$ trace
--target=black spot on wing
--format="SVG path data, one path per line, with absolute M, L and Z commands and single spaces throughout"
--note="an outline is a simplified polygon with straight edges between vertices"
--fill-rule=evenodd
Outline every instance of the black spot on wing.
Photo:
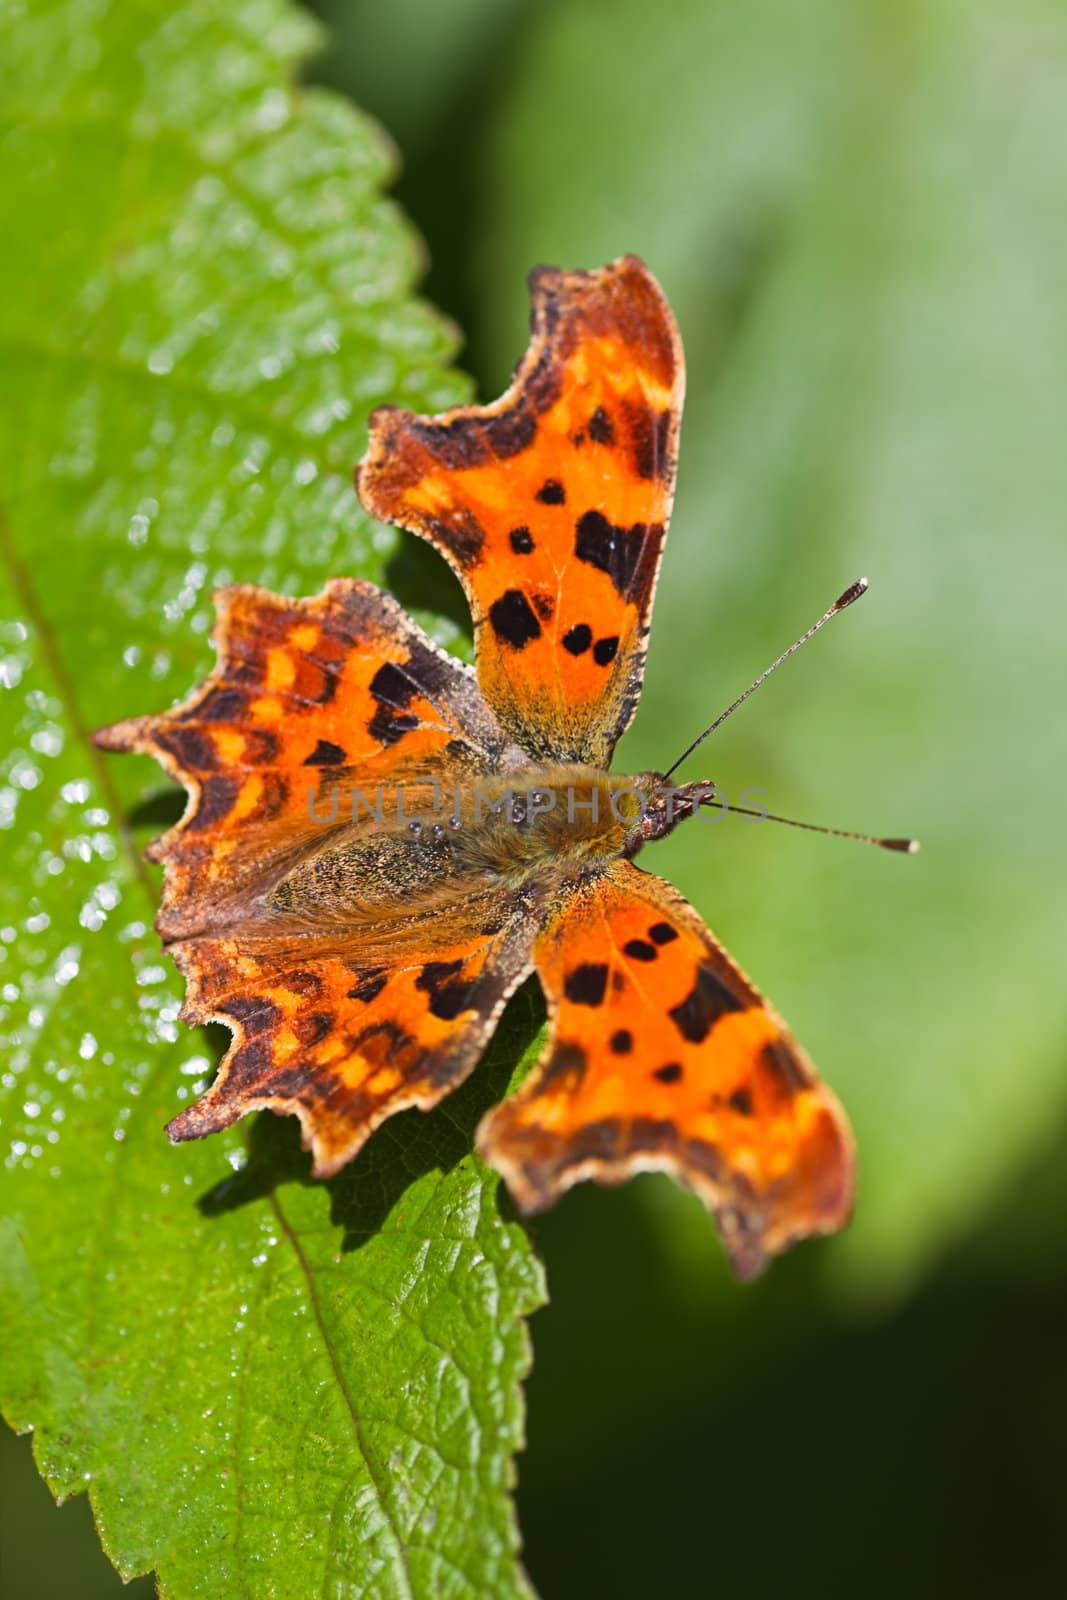
M 415 982 L 415 987 L 424 992 L 430 992 L 458 974 L 462 970 L 463 962 L 461 958 L 446 962 L 430 962 L 425 964 Z
M 751 1116 L 753 1111 L 751 1095 L 745 1087 L 739 1087 L 731 1092 L 727 1099 L 728 1104 L 732 1110 L 743 1116 Z
M 660 921 L 650 926 L 648 930 L 648 937 L 658 946 L 663 946 L 674 941 L 678 938 L 677 930 L 672 926 L 664 921 Z
M 395 662 L 386 662 L 379 668 L 370 682 L 369 691 L 377 703 L 374 715 L 367 723 L 367 732 L 385 746 L 394 745 L 407 733 L 419 726 L 419 717 L 405 709 L 416 694 L 418 686 L 412 675 Z
M 385 746 L 394 746 L 407 734 L 420 727 L 420 718 L 415 713 L 393 713 L 387 706 L 381 705 L 367 724 L 367 731 Z
M 369 691 L 376 700 L 397 709 L 404 709 L 409 705 L 418 687 L 411 676 L 399 665 L 393 662 L 385 662 L 377 671 L 369 684 Z
M 437 1019 L 449 1021 L 454 1020 L 462 1013 L 473 1008 L 473 984 L 458 981 L 445 985 L 431 996 L 429 1003 L 429 1010 Z
M 644 523 L 637 523 L 628 528 L 613 524 L 599 511 L 591 510 L 584 513 L 578 521 L 576 529 L 575 553 L 578 559 L 607 574 L 620 595 L 627 597 L 639 566 L 649 528 Z
M 231 810 L 240 791 L 241 783 L 239 779 L 224 775 L 211 775 L 201 780 L 199 798 L 196 811 L 186 826 L 186 832 L 203 831 L 220 822 Z
M 602 406 L 598 406 L 593 412 L 588 424 L 588 435 L 595 443 L 610 445 L 614 438 L 614 431 L 609 416 Z
M 155 736 L 155 742 L 175 759 L 183 770 L 189 773 L 204 773 L 219 768 L 219 756 L 213 739 L 193 726 L 178 724 L 163 727 Z
M 367 724 L 367 731 L 382 744 L 388 746 L 394 745 L 406 734 L 419 726 L 419 719 L 416 715 L 409 713 L 394 715 L 385 706 L 380 706 Z
M 592 642 L 592 632 L 590 627 L 584 623 L 573 625 L 564 635 L 562 641 L 563 648 L 573 655 L 578 656 L 584 653 L 589 649 Z
M 629 1029 L 619 1029 L 612 1034 L 609 1043 L 610 1048 L 613 1053 L 621 1055 L 629 1054 L 633 1048 L 633 1036 Z
M 215 686 L 208 691 L 197 705 L 175 714 L 182 721 L 192 720 L 208 722 L 236 722 L 244 719 L 247 711 L 248 700 L 244 690 L 229 686 Z
M 683 1038 L 692 1043 L 700 1043 L 707 1037 L 717 1020 L 725 1014 L 746 1009 L 746 1003 L 727 988 L 713 968 L 705 962 L 700 965 L 692 990 L 683 1001 L 669 1010 L 668 1014 Z
M 509 543 L 512 550 L 515 554 L 526 555 L 532 553 L 535 548 L 535 543 L 528 527 L 524 526 L 518 526 L 511 529 L 509 533 Z
M 617 654 L 620 639 L 616 636 L 606 636 L 598 640 L 593 649 L 593 655 L 595 662 L 603 668 L 610 664 Z
M 656 1080 L 664 1084 L 674 1084 L 682 1079 L 683 1069 L 679 1062 L 669 1062 L 656 1069 L 652 1075 Z
M 489 608 L 489 620 L 498 638 L 514 650 L 521 650 L 541 635 L 541 625 L 525 594 L 519 589 L 510 589 L 498 598 Z
M 645 963 L 654 961 L 657 957 L 657 948 L 652 944 L 637 937 L 628 941 L 623 947 L 623 951 L 630 959 Z
M 246 1037 L 252 1037 L 275 1027 L 281 1019 L 281 1011 L 275 1003 L 261 997 L 234 996 L 219 1005 L 219 1011 L 230 1017 L 241 1026 Z
M 368 968 L 359 977 L 356 983 L 347 993 L 348 998 L 368 1003 L 377 997 L 385 987 L 388 981 L 387 974 L 380 969 Z
M 332 741 L 320 739 L 312 753 L 304 759 L 303 766 L 334 766 L 343 764 L 347 759 L 345 750 Z
M 462 959 L 449 962 L 432 962 L 425 965 L 415 983 L 415 987 L 429 996 L 428 1007 L 432 1015 L 442 1020 L 453 1020 L 464 1011 L 472 1008 L 475 983 L 461 979 L 458 975 L 463 967 Z
M 535 499 L 544 505 L 562 505 L 566 503 L 566 494 L 564 486 L 558 479 L 551 478 L 546 480 L 535 493 Z
M 564 985 L 564 993 L 567 1000 L 574 1004 L 597 1007 L 603 1002 L 607 984 L 608 968 L 604 963 L 581 963 L 567 975 Z

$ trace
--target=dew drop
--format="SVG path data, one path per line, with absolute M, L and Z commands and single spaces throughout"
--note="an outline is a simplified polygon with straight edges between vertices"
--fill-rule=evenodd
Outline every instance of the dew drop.
M 63 746 L 63 734 L 61 728 L 52 724 L 38 730 L 32 735 L 30 740 L 31 748 L 37 753 L 45 756 L 54 757 L 61 753 Z

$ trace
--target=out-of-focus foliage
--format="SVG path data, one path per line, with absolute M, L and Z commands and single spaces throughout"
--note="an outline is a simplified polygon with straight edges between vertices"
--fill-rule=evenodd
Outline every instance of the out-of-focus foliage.
M 419 254 L 407 227 L 380 193 L 392 160 L 377 130 L 325 92 L 293 94 L 288 74 L 311 26 L 280 0 L 251 0 L 232 8 L 64 1 L 4 17 L 0 50 L 11 79 L 0 111 L 3 365 L 0 562 L 4 635 L 0 791 L 5 867 L 0 916 L 3 1166 L 0 1176 L 0 1342 L 4 1415 L 34 1432 L 36 1461 L 57 1495 L 89 1489 L 105 1546 L 124 1574 L 155 1568 L 167 1596 L 524 1594 L 509 1491 L 528 1350 L 521 1314 L 539 1301 L 539 1270 L 523 1230 L 498 1214 L 497 1181 L 470 1152 L 477 1111 L 502 1092 L 531 1024 L 515 1009 L 486 1080 L 451 1099 L 446 1113 L 395 1120 L 340 1180 L 311 1184 L 290 1123 L 247 1124 L 208 1144 L 170 1148 L 162 1123 L 208 1081 L 211 1042 L 176 1025 L 181 986 L 150 930 L 158 889 L 139 851 L 168 821 L 158 774 L 146 761 L 110 764 L 87 743 L 93 726 L 166 705 L 209 667 L 210 588 L 232 577 L 310 593 L 336 572 L 379 579 L 397 543 L 360 513 L 350 483 L 371 407 L 389 398 L 430 410 L 462 398 L 464 384 L 444 371 L 454 340 L 437 317 L 410 297 Z

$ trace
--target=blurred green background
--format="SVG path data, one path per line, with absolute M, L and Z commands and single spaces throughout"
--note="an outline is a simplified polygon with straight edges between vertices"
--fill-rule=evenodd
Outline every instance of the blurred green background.
M 856 575 L 868 574 L 872 593 L 745 707 L 688 775 L 762 787 L 771 808 L 831 824 L 922 836 L 917 861 L 741 822 L 681 830 L 645 862 L 679 885 L 788 1018 L 854 1117 L 862 1166 L 856 1221 L 843 1238 L 805 1247 L 744 1290 L 730 1283 L 702 1209 L 663 1180 L 643 1179 L 616 1194 L 582 1189 L 536 1227 L 553 1300 L 532 1322 L 535 1353 L 518 1497 L 528 1570 L 544 1597 L 710 1592 L 1045 1596 L 1062 1593 L 1067 1521 L 1067 1252 L 1062 1145 L 1067 1113 L 1063 804 L 1067 486 L 1067 6 L 1048 0 L 753 0 L 651 7 L 646 0 L 319 0 L 332 43 L 308 71 L 380 118 L 404 154 L 399 196 L 429 247 L 428 294 L 465 330 L 465 362 L 486 398 L 500 389 L 525 340 L 525 273 L 537 261 L 588 267 L 626 250 L 645 257 L 676 307 L 690 370 L 677 508 L 659 592 L 643 708 L 616 764 L 663 765 Z M 80 1501 L 56 1514 L 20 1440 L 0 1438 L 3 1596 L 119 1593 Z

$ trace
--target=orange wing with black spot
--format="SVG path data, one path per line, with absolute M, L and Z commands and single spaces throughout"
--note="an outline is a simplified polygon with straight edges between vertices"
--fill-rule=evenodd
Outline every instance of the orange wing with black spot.
M 182 1018 L 189 1023 L 222 1022 L 235 1036 L 209 1091 L 168 1125 L 168 1134 L 177 1142 L 222 1129 L 250 1111 L 262 1108 L 299 1117 L 305 1147 L 313 1150 L 315 1175 L 328 1177 L 350 1160 L 383 1119 L 407 1107 L 432 1108 L 470 1073 L 482 1053 L 505 1001 L 530 968 L 530 929 L 515 915 L 511 896 L 499 890 L 462 906 L 456 917 L 412 918 L 401 940 L 278 936 L 194 939 L 173 945 L 170 952 L 189 983 Z
M 681 346 L 672 314 L 655 280 L 639 260 L 627 256 L 595 272 L 564 272 L 541 267 L 531 275 L 532 340 L 511 386 L 496 403 L 425 418 L 388 406 L 373 413 L 369 448 L 356 478 L 360 497 L 371 514 L 415 532 L 435 544 L 457 573 L 467 592 L 475 622 L 479 680 L 487 701 L 510 736 L 532 756 L 607 765 L 615 743 L 630 722 L 640 692 L 650 611 L 672 497 L 684 382 Z
M 553 1032 L 546 1056 L 518 1092 L 484 1119 L 478 1134 L 482 1156 L 502 1171 L 519 1206 L 528 1213 L 547 1208 L 567 1188 L 586 1177 L 617 1184 L 641 1169 L 666 1170 L 695 1190 L 714 1212 L 734 1269 L 740 1276 L 753 1276 L 771 1255 L 803 1236 L 834 1231 L 848 1218 L 853 1186 L 853 1146 L 845 1116 L 783 1025 L 673 887 L 627 862 L 619 862 L 563 904 L 538 937 L 533 960 L 549 1001 Z
M 440 770 L 452 777 L 493 764 L 507 740 L 485 705 L 471 670 L 438 648 L 390 597 L 364 581 L 334 580 L 315 598 L 290 600 L 244 584 L 217 593 L 216 669 L 187 701 L 161 714 L 131 719 L 100 730 L 94 739 L 103 748 L 152 754 L 190 794 L 181 822 L 149 849 L 150 857 L 166 866 L 162 907 L 156 926 L 165 939 L 188 937 L 247 918 L 257 896 L 271 887 L 271 874 L 305 844 L 322 843 L 331 811 L 341 820 L 352 816 L 354 788 L 372 804 L 379 784 L 393 791 L 408 778 L 423 780 Z
M 163 906 L 156 923 L 188 985 L 183 1019 L 226 1024 L 235 1036 L 210 1090 L 169 1125 L 176 1141 L 209 1133 L 262 1106 L 298 1116 L 318 1174 L 336 1172 L 386 1116 L 407 1106 L 432 1106 L 473 1068 L 507 996 L 530 968 L 531 929 L 518 918 L 512 890 L 488 883 L 443 908 L 398 907 L 396 890 L 376 895 L 372 866 L 361 871 L 355 905 L 328 874 L 306 882 L 303 897 L 284 894 L 292 869 L 329 857 L 332 840 L 352 841 L 353 795 L 392 814 L 400 788 L 438 776 L 444 786 L 489 769 L 507 744 L 468 667 L 439 651 L 391 599 L 366 583 L 337 580 L 311 600 L 288 600 L 250 586 L 234 586 L 218 594 L 217 669 L 186 702 L 164 713 L 115 724 L 95 736 L 102 747 L 151 753 L 189 792 L 186 814 L 149 852 L 165 866 Z

